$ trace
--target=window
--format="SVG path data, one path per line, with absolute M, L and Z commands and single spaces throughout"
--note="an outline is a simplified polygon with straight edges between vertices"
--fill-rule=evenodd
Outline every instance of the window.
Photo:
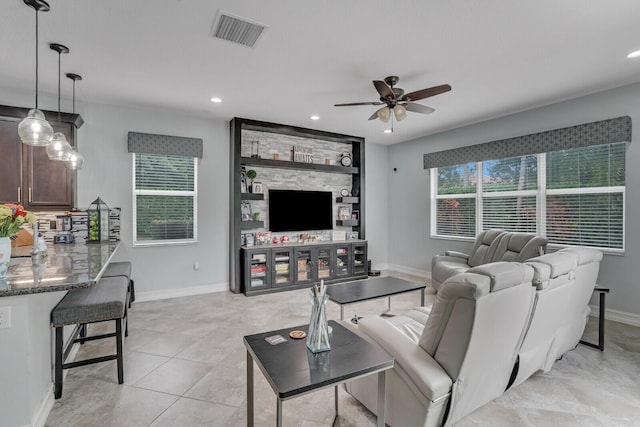
M 177 156 L 159 154 L 133 153 L 134 166 L 133 189 L 134 199 L 133 203 L 134 211 L 134 245 L 150 245 L 192 243 L 197 241 L 197 222 L 196 218 L 197 206 L 197 159 L 193 157 Z
M 555 151 L 541 154 L 520 156 L 431 169 L 432 183 L 432 214 L 431 235 L 439 237 L 466 238 L 475 236 L 478 231 L 493 228 L 498 228 L 510 231 L 532 232 L 546 236 L 551 244 L 588 246 L 606 249 L 611 252 L 622 252 L 624 248 L 625 160 L 626 143 L 622 142 Z

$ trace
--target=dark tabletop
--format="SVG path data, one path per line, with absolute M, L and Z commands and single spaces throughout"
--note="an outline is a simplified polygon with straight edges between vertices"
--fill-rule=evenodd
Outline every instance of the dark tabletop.
M 331 350 L 314 354 L 306 348 L 306 338 L 295 340 L 289 337 L 289 332 L 295 330 L 307 331 L 308 325 L 294 327 L 247 336 L 243 340 L 245 346 L 277 395 L 283 399 L 342 382 L 361 375 L 375 372 L 393 367 L 394 359 L 380 347 L 364 340 L 335 321 L 329 321 L 329 326 L 333 328 L 330 340 Z M 275 345 L 269 344 L 264 338 L 280 334 L 287 342 Z
M 426 285 L 413 282 L 389 276 L 390 277 L 384 277 L 361 280 L 328 286 L 327 291 L 330 300 L 340 304 L 345 304 L 363 301 L 392 295 L 407 292 L 424 289 Z

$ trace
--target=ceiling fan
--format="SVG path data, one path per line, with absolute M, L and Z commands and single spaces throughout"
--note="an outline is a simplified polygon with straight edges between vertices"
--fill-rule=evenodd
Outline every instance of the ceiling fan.
M 383 122 L 387 123 L 391 116 L 392 111 L 397 121 L 402 121 L 406 116 L 408 111 L 424 114 L 428 114 L 435 111 L 433 108 L 413 102 L 440 94 L 451 90 L 451 86 L 447 84 L 432 87 L 407 93 L 402 89 L 394 87 L 399 82 L 399 77 L 395 76 L 388 76 L 382 81 L 374 79 L 373 84 L 380 96 L 379 101 L 371 102 L 363 102 L 335 104 L 336 107 L 347 106 L 374 105 L 384 105 L 373 114 L 368 120 L 373 120 L 378 118 Z

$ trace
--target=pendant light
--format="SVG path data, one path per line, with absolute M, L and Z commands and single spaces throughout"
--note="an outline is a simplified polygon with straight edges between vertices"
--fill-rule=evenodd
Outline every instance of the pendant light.
M 22 120 L 18 127 L 18 131 L 21 141 L 25 144 L 35 146 L 45 146 L 49 144 L 53 137 L 53 130 L 50 124 L 47 122 L 43 112 L 38 109 L 38 17 L 38 11 L 46 12 L 50 10 L 49 4 L 43 0 L 23 0 L 25 4 L 34 9 L 36 16 L 36 87 L 35 109 L 30 109 L 26 118 Z
M 78 152 L 75 149 L 71 148 L 70 154 L 68 160 L 66 160 L 64 164 L 66 168 L 73 170 L 77 170 L 82 169 L 84 161 L 83 156 Z M 66 73 L 66 77 L 72 80 L 73 82 L 72 110 L 72 113 L 75 114 L 75 84 L 77 80 L 82 80 L 82 76 L 72 73 Z
M 65 136 L 62 132 L 55 132 L 51 143 L 46 146 L 46 152 L 50 160 L 65 161 L 70 159 L 72 149 Z M 61 100 L 61 54 L 65 54 L 69 53 L 69 49 L 63 45 L 55 43 L 51 43 L 48 47 L 58 53 L 58 123 L 61 124 L 61 108 L 60 104 Z

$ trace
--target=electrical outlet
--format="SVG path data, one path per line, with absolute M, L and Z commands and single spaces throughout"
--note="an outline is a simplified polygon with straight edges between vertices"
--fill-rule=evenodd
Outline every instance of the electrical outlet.
M 9 306 L 1 306 L 0 309 L 0 329 L 5 328 L 11 328 L 11 307 Z

